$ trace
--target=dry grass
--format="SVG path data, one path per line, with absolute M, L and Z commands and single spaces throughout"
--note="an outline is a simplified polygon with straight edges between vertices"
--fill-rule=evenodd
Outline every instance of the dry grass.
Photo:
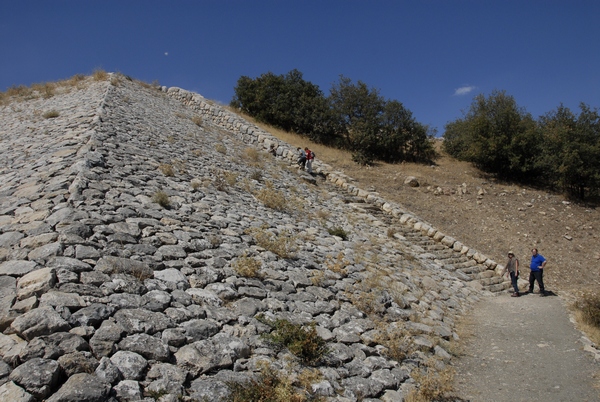
M 201 116 L 197 115 L 196 115 L 191 118 L 191 119 L 193 123 L 200 127 L 202 126 L 203 122 L 203 118 Z
M 235 186 L 237 182 L 238 177 L 238 173 L 229 171 L 217 170 L 213 171 L 214 180 L 213 182 L 216 189 L 220 191 L 227 191 L 231 187 Z
M 379 322 L 377 328 L 378 332 L 376 338 L 377 343 L 381 344 L 386 348 L 384 353 L 387 357 L 396 361 L 401 362 L 405 359 L 410 352 L 411 338 L 410 334 L 405 329 L 391 326 L 386 323 Z
M 215 150 L 220 153 L 224 155 L 227 153 L 227 149 L 224 144 L 220 143 L 216 143 L 218 144 L 215 144 Z
M 416 389 L 411 390 L 405 399 L 406 402 L 428 402 L 444 400 L 451 400 L 451 395 L 454 391 L 453 383 L 455 373 L 453 369 L 449 367 L 439 370 L 435 369 L 435 364 L 432 363 L 422 368 L 414 370 L 411 374 L 412 378 L 416 381 L 417 385 Z
M 169 208 L 170 206 L 170 201 L 168 196 L 164 191 L 160 190 L 154 194 L 152 198 L 153 202 L 154 202 L 160 205 L 164 208 Z
M 159 169 L 163 175 L 164 175 L 168 177 L 173 177 L 175 174 L 173 167 L 171 164 L 160 164 L 159 167 Z
M 109 75 L 105 70 L 101 69 L 97 68 L 99 69 L 95 69 L 92 74 L 92 77 L 94 81 L 104 81 L 108 79 Z
M 260 270 L 263 264 L 258 260 L 252 257 L 247 256 L 247 254 L 245 254 L 237 259 L 231 264 L 237 274 L 240 276 L 248 278 L 260 278 Z
M 344 255 L 341 251 L 334 259 L 332 256 L 327 256 L 324 263 L 327 268 L 331 271 L 345 278 L 348 274 L 346 267 L 351 263 L 345 259 Z
M 579 327 L 596 345 L 600 345 L 600 296 L 594 293 L 585 293 L 573 304 L 572 309 L 574 310 L 574 314 Z
M 60 93 L 67 93 L 73 88 L 79 89 L 83 88 L 86 82 L 86 76 L 81 74 L 77 74 L 67 79 L 51 82 L 35 83 L 28 87 L 23 85 L 16 86 L 12 86 L 5 91 L 7 92 L 0 92 L 0 104 L 7 104 L 13 101 L 19 102 L 42 97 L 40 98 L 48 99 Z
M 262 368 L 260 378 L 243 383 L 230 382 L 228 385 L 231 392 L 228 396 L 223 399 L 226 402 L 309 402 L 322 402 L 324 399 L 313 394 L 311 386 L 314 383 L 320 381 L 320 375 L 314 373 L 317 370 L 304 370 L 297 376 L 293 376 L 288 373 L 275 371 L 268 365 Z
M 295 254 L 298 248 L 296 243 L 297 237 L 286 231 L 280 233 L 276 235 L 269 231 L 263 228 L 249 228 L 244 232 L 254 237 L 257 245 L 273 253 L 282 258 L 295 258 Z
M 243 160 L 250 166 L 258 168 L 262 168 L 264 164 L 263 156 L 256 148 L 250 147 L 244 149 L 241 155 L 242 160 Z
M 279 211 L 287 211 L 289 208 L 286 195 L 281 191 L 276 189 L 271 181 L 267 181 L 265 184 L 265 188 L 259 190 L 254 193 L 255 197 L 260 201 L 267 207 Z

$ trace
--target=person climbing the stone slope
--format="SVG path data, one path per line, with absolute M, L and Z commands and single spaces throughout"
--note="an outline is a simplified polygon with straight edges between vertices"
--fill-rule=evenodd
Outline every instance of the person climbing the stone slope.
M 306 146 L 304 150 L 306 154 L 306 169 L 308 173 L 312 174 L 312 164 L 314 159 L 314 155 L 312 151 L 307 147 Z
M 535 280 L 537 281 L 540 289 L 540 296 L 546 296 L 547 294 L 544 287 L 543 278 L 543 270 L 547 262 L 545 258 L 540 254 L 538 252 L 537 248 L 532 248 L 532 256 L 530 265 L 529 288 L 529 293 L 533 293 Z
M 519 268 L 519 260 L 517 259 L 512 251 L 508 251 L 508 260 L 502 273 L 503 277 L 506 273 L 509 276 L 514 290 L 514 293 L 510 296 L 515 297 L 519 297 L 520 295 L 518 286 Z
M 305 169 L 306 159 L 306 152 L 299 147 L 297 149 L 298 153 L 298 157 L 297 164 L 298 164 L 300 169 L 304 170 Z

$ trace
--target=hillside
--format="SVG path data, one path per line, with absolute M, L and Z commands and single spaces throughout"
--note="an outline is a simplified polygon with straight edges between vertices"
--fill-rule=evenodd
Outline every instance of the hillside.
M 563 196 L 487 178 L 468 164 L 443 155 L 436 162 L 436 166 L 421 166 L 412 164 L 392 165 L 382 164 L 373 168 L 358 168 L 349 164 L 343 167 L 345 173 L 356 179 L 359 186 L 377 191 L 383 197 L 397 202 L 441 230 L 484 253 L 500 263 L 504 262 L 508 251 L 513 250 L 523 266 L 528 267 L 531 248 L 536 247 L 548 260 L 545 280 L 550 290 L 557 291 L 568 298 L 586 292 L 597 292 L 600 287 L 600 243 L 598 231 L 600 227 L 600 211 L 594 206 L 582 205 L 566 200 Z M 410 187 L 402 183 L 407 176 L 415 176 L 420 183 L 420 187 Z
M 441 155 L 432 166 L 407 163 L 397 164 L 378 163 L 369 167 L 363 167 L 353 163 L 348 153 L 309 142 L 300 137 L 273 130 L 277 135 L 298 146 L 307 144 L 318 152 L 319 157 L 353 179 L 356 186 L 379 193 L 383 198 L 398 203 L 435 227 L 489 256 L 500 263 L 504 263 L 508 251 L 513 250 L 524 268 L 529 266 L 531 248 L 535 247 L 549 260 L 545 277 L 551 290 L 561 292 L 567 299 L 578 296 L 585 292 L 597 293 L 600 288 L 600 244 L 598 230 L 600 226 L 600 212 L 595 205 L 587 205 L 567 200 L 562 195 L 509 183 L 500 182 L 483 174 L 466 162 L 461 162 L 447 156 L 440 149 L 441 141 L 437 147 Z M 417 177 L 419 187 L 412 187 L 403 183 L 408 176 Z M 528 277 L 526 268 L 524 277 Z

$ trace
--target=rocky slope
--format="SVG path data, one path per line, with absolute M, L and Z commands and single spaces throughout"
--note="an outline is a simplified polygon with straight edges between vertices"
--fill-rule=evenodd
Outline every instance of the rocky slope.
M 432 366 L 442 370 L 450 359 L 451 341 L 457 337 L 454 320 L 485 292 L 506 289 L 495 273 L 500 268 L 494 261 L 439 231 L 397 205 L 353 186 L 348 178 L 326 165 L 317 163 L 315 177 L 295 169 L 293 148 L 199 96 L 176 88 L 153 88 L 114 74 L 105 81 L 87 80 L 81 89 L 65 88 L 49 97 L 31 95 L 29 99 L 13 99 L 0 106 L 0 262 L 0 400 L 22 401 L 129 400 L 220 400 L 230 393 L 229 383 L 257 378 L 266 365 L 294 380 L 307 371 L 307 363 L 264 338 L 276 319 L 313 328 L 327 344 L 328 353 L 313 364 L 316 373 L 304 391 L 335 400 L 399 400 L 418 384 L 411 375 L 417 367 Z M 274 143 L 277 157 L 265 152 Z

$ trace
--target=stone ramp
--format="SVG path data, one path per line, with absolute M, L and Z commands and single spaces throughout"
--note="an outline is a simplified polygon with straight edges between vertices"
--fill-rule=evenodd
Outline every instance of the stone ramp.
M 254 379 L 266 361 L 279 371 L 303 369 L 289 352 L 271 349 L 260 336 L 270 329 L 256 318 L 258 314 L 303 325 L 315 322 L 318 333 L 333 350 L 318 368 L 322 380 L 315 386 L 318 394 L 333 399 L 398 400 L 415 386 L 410 373 L 433 357 L 442 367 L 450 362 L 449 342 L 457 337 L 453 324 L 483 293 L 468 284 L 471 273 L 460 272 L 474 261 L 493 272 L 495 263 L 428 226 L 413 215 L 371 193 L 354 187 L 350 180 L 324 164 L 314 166 L 318 174 L 314 182 L 305 183 L 293 166 L 292 148 L 198 95 L 175 88 L 156 90 L 115 74 L 109 81 L 94 83 L 79 92 L 5 106 L 0 111 L 4 123 L 0 204 L 0 312 L 0 396 L 17 400 L 67 400 L 83 390 L 90 399 L 144 397 L 166 392 L 185 401 L 216 400 L 228 390 L 226 382 Z M 259 262 L 261 276 L 253 278 L 240 274 L 234 267 L 246 257 Z M 404 337 L 406 359 L 394 360 L 388 350 L 395 335 Z M 327 229 L 341 226 L 348 234 L 348 240 L 332 236 Z M 264 194 L 283 195 L 273 207 L 266 204 Z M 40 116 L 45 109 L 57 109 L 58 116 L 49 120 Z M 290 240 L 295 246 L 287 255 L 278 247 Z M 261 152 L 276 143 L 278 158 Z M 159 191 L 168 198 L 163 207 L 154 200 Z M 406 228 L 389 237 L 389 227 Z M 416 230 L 424 235 L 410 240 Z

